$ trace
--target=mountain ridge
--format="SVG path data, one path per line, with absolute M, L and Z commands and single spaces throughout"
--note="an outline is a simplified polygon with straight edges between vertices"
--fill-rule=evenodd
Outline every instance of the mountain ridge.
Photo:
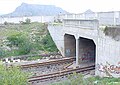
M 51 16 L 61 14 L 67 14 L 68 12 L 59 7 L 57 7 L 54 5 L 46 5 L 32 4 L 23 3 L 15 9 L 16 10 L 11 13 L 3 15 L 0 16 L 5 17 L 13 17 L 28 16 Z

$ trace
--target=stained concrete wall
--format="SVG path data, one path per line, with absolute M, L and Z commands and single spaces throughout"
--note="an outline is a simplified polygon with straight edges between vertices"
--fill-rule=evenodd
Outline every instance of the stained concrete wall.
M 55 26 L 51 24 L 48 26 L 48 29 L 50 33 L 50 34 L 52 37 L 52 38 L 56 45 L 58 49 L 62 55 L 63 57 L 64 55 L 64 39 L 63 26 Z
M 75 57 L 76 51 L 76 41 L 74 36 L 72 35 L 65 34 L 64 37 L 64 42 L 65 56 L 68 57 Z
M 96 54 L 95 56 L 96 52 L 96 47 L 94 41 L 89 39 L 80 37 L 79 40 L 79 53 L 81 62 L 80 63 L 94 62 L 93 63 L 95 62 Z
M 106 76 L 120 77 L 120 41 L 116 41 L 110 37 L 108 36 L 104 36 L 106 35 L 102 32 L 104 31 L 99 30 L 98 45 L 97 44 L 98 50 L 97 54 L 98 56 L 96 59 L 96 75 L 103 76 L 101 77 Z

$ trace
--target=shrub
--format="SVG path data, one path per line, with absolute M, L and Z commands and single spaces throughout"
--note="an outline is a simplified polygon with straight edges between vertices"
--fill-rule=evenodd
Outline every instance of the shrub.
M 17 48 L 14 50 L 17 50 L 19 55 L 22 55 L 30 53 L 30 52 L 32 49 L 32 45 L 29 40 L 27 36 L 23 33 L 18 33 L 14 34 L 10 36 L 7 37 L 7 38 L 9 42 L 9 43 L 10 44 L 6 45 L 12 48 Z
M 31 19 L 27 18 L 26 20 L 25 18 L 25 23 L 28 24 L 32 23 L 31 22 Z
M 8 25 L 8 22 L 6 21 L 5 20 L 4 25 Z
M 28 73 L 23 72 L 18 68 L 17 67 L 7 68 L 2 65 L 0 65 L 0 85 L 29 85 L 27 83 Z
M 5 51 L 0 47 L 0 58 L 1 58 L 5 55 Z
M 25 24 L 30 24 L 31 23 L 31 19 L 27 18 L 26 17 L 25 22 L 23 21 L 19 21 L 19 23 L 24 25 Z
M 50 35 L 49 33 L 42 39 L 41 43 L 42 42 L 44 50 L 51 52 L 57 52 L 58 50 Z

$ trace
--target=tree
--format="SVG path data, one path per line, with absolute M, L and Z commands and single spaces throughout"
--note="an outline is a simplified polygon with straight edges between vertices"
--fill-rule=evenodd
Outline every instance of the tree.
M 27 18 L 26 20 L 25 18 L 25 24 L 30 24 L 31 23 L 31 19 Z
M 8 22 L 6 21 L 5 20 L 4 25 L 8 25 Z
M 23 21 L 19 21 L 20 24 L 30 24 L 31 23 L 31 19 L 27 18 L 26 17 L 25 22 Z

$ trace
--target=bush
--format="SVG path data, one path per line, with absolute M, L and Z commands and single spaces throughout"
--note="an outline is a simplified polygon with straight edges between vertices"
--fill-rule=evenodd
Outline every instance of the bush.
M 6 45 L 12 48 L 16 48 L 17 49 L 14 49 L 18 51 L 18 55 L 22 55 L 30 53 L 30 52 L 32 49 L 32 45 L 29 40 L 27 36 L 23 33 L 17 33 L 12 35 L 8 37 L 7 38 L 9 43 L 10 44 Z
M 50 52 L 57 52 L 58 50 L 56 46 L 49 33 L 42 39 L 41 43 L 42 42 L 44 50 Z
M 32 23 L 31 22 L 31 19 L 27 18 L 26 20 L 25 18 L 25 23 L 28 24 Z
M 25 22 L 23 21 L 19 21 L 19 23 L 24 25 L 25 24 L 30 24 L 31 23 L 31 19 L 27 18 L 26 20 L 25 18 Z
M 0 65 L 0 85 L 29 85 L 27 83 L 28 73 L 23 72 L 18 68 L 17 67 L 7 68 L 2 65 Z
M 0 47 L 0 58 L 1 58 L 5 55 L 5 51 Z
M 6 21 L 5 20 L 4 25 L 8 25 L 8 22 Z

